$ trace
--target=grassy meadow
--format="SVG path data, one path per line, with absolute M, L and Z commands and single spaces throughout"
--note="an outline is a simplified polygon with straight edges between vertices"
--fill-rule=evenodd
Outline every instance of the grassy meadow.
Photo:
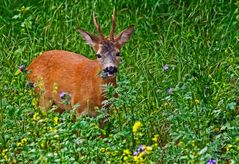
M 120 1 L 112 0 L 54 0 L 0 0 L 0 163 L 165 163 L 239 163 L 239 1 L 233 0 L 192 1 L 174 0 L 149 0 L 145 1 L 133 0 Z M 26 88 L 26 72 L 19 70 L 19 66 L 28 64 L 43 51 L 58 49 L 72 51 L 94 59 L 95 55 L 92 49 L 83 41 L 77 30 L 79 27 L 96 34 L 91 14 L 95 12 L 104 32 L 108 35 L 111 25 L 112 8 L 116 9 L 117 24 L 116 29 L 117 33 L 130 25 L 134 25 L 135 30 L 131 39 L 121 50 L 121 64 L 117 79 L 118 83 L 118 88 L 107 87 L 108 101 L 113 105 L 108 109 L 99 109 L 97 118 L 82 116 L 75 122 L 75 110 L 60 115 L 49 110 L 48 112 L 40 112 L 38 105 L 38 98 L 31 89 Z M 103 129 L 99 128 L 98 123 L 101 118 L 108 118 L 108 123 Z M 111 97 L 116 91 L 120 97 Z

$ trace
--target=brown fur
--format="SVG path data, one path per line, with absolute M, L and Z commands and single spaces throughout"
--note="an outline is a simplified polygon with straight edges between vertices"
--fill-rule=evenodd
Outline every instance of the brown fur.
M 71 109 L 73 105 L 80 103 L 80 108 L 77 108 L 77 113 L 80 114 L 86 110 L 86 108 L 91 109 L 89 114 L 93 116 L 95 115 L 94 107 L 101 107 L 101 103 L 103 99 L 102 90 L 102 84 L 111 83 L 116 87 L 116 78 L 104 79 L 99 76 L 101 69 L 99 62 L 95 60 L 91 60 L 85 57 L 71 52 L 59 50 L 54 50 L 45 52 L 35 59 L 27 68 L 29 81 L 35 83 L 41 83 L 41 78 L 44 85 L 43 93 L 39 93 L 41 88 L 37 87 L 36 91 L 40 94 L 40 99 L 39 103 L 40 107 L 47 109 L 54 103 L 59 107 L 58 111 L 61 112 L 65 109 Z M 71 100 L 71 105 L 64 105 L 61 100 L 60 95 L 61 91 L 62 92 L 70 93 L 72 97 Z M 54 86 L 57 86 L 57 91 L 54 91 Z

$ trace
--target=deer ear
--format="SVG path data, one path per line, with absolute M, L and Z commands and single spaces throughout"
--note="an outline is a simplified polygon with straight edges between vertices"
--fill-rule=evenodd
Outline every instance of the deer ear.
M 87 44 L 88 44 L 92 47 L 94 47 L 98 41 L 98 38 L 95 36 L 81 29 L 78 30 L 83 39 L 85 40 Z
M 117 35 L 115 39 L 115 40 L 120 46 L 121 47 L 126 43 L 131 36 L 134 30 L 134 27 L 132 26 L 130 26 L 124 30 Z

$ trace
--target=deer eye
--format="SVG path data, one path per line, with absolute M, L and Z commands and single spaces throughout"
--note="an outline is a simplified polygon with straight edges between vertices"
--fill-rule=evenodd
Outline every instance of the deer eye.
M 97 58 L 101 58 L 101 55 L 100 54 L 96 54 Z
M 120 56 L 120 52 L 118 52 L 117 51 L 116 56 Z

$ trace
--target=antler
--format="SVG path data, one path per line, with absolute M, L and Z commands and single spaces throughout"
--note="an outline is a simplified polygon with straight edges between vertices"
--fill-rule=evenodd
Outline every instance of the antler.
M 115 25 L 116 25 L 115 20 L 115 8 L 113 9 L 112 20 L 112 26 L 110 32 L 110 40 L 113 41 L 114 41 L 114 37 Z
M 104 39 L 104 35 L 103 34 L 100 26 L 98 22 L 94 12 L 93 13 L 93 18 L 94 24 L 99 34 L 99 38 L 100 40 Z

